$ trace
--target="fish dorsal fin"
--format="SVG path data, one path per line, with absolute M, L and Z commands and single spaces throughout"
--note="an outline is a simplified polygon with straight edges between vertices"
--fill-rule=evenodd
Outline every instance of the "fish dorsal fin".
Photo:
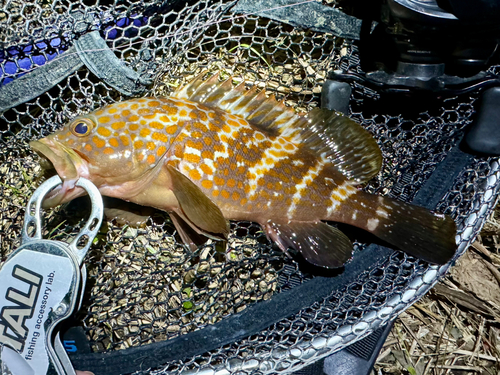
M 274 96 L 267 97 L 264 90 L 258 91 L 258 87 L 255 85 L 249 90 L 246 89 L 244 82 L 233 88 L 232 77 L 225 81 L 219 81 L 219 75 L 218 73 L 205 80 L 203 78 L 206 73 L 202 73 L 186 85 L 174 92 L 172 96 L 177 98 L 191 100 L 205 105 L 212 108 L 218 108 L 235 115 L 239 115 L 252 123 L 255 127 L 273 134 L 279 133 L 283 135 L 292 136 L 298 134 L 301 128 L 306 125 L 306 121 L 303 116 L 297 115 L 292 109 L 285 106 L 283 102 L 278 102 Z
M 218 73 L 204 81 L 204 72 L 189 83 L 175 92 L 173 96 L 178 98 L 192 100 L 212 108 L 219 108 L 232 114 L 241 116 L 258 128 L 274 135 L 278 134 L 290 138 L 293 142 L 304 145 L 317 154 L 326 156 L 338 170 L 349 179 L 353 180 L 358 183 L 366 182 L 379 172 L 382 161 L 381 152 L 376 142 L 368 131 L 349 118 L 331 111 L 323 109 L 315 109 L 305 116 L 296 113 L 282 102 L 277 101 L 274 95 L 268 97 L 254 85 L 250 90 L 246 90 L 244 82 L 233 88 L 232 78 L 220 82 Z

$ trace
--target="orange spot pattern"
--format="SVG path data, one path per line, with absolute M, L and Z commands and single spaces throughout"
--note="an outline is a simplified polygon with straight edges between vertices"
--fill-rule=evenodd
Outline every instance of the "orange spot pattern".
M 111 119 L 107 116 L 102 116 L 98 118 L 98 122 L 101 123 L 108 123 L 110 120 Z
M 199 141 L 187 140 L 186 145 L 192 148 L 194 148 L 201 151 L 203 148 L 203 144 Z
M 155 121 L 151 121 L 150 123 L 150 127 L 155 129 L 159 129 L 160 130 L 164 128 L 163 124 L 162 124 L 159 122 Z
M 201 159 L 200 156 L 193 154 L 185 154 L 183 159 L 191 163 L 199 163 Z
M 209 175 L 213 174 L 213 171 L 211 167 L 206 164 L 201 164 L 200 168 L 205 174 Z
M 214 153 L 208 150 L 203 150 L 201 154 L 202 158 L 207 159 L 213 160 L 214 156 Z
M 168 134 L 172 134 L 172 135 L 176 133 L 178 128 L 176 125 L 172 125 L 170 126 L 169 126 L 165 129 Z
M 195 180 L 199 180 L 201 179 L 201 175 L 200 174 L 196 169 L 191 169 L 189 173 L 190 177 L 191 178 Z
M 122 141 L 123 146 L 127 146 L 129 145 L 129 141 L 128 137 L 121 135 L 120 137 L 121 143 Z
M 157 101 L 152 100 L 150 101 L 146 104 L 150 107 L 157 107 L 161 104 Z
M 214 111 L 199 105 L 193 105 L 186 101 L 162 99 L 156 100 L 142 98 L 120 111 L 115 108 L 106 110 L 111 118 L 113 114 L 122 115 L 115 123 L 105 116 L 99 117 L 99 122 L 104 123 L 110 122 L 109 129 L 95 132 L 103 137 L 111 137 L 111 129 L 118 131 L 108 142 L 107 148 L 105 141 L 96 136 L 92 138 L 93 143 L 105 154 L 113 151 L 112 147 L 118 147 L 120 142 L 125 146 L 133 144 L 134 148 L 143 150 L 137 156 L 137 160 L 145 160 L 152 165 L 167 152 L 173 135 L 177 135 L 172 151 L 175 156 L 191 164 L 197 168 L 188 168 L 187 175 L 201 187 L 210 191 L 211 197 L 227 200 L 234 203 L 225 203 L 245 206 L 245 211 L 250 209 L 249 201 L 253 200 L 252 206 L 267 209 L 269 201 L 274 202 L 283 201 L 279 205 L 271 203 L 272 210 L 285 206 L 284 201 L 292 202 L 291 198 L 296 191 L 295 185 L 300 182 L 311 166 L 312 160 L 302 160 L 301 149 L 287 139 L 279 136 L 268 137 L 266 130 L 257 130 L 241 117 Z M 308 202 L 319 201 L 325 196 L 317 193 L 314 180 L 307 189 Z M 293 159 L 303 161 L 304 165 L 291 165 Z M 190 147 L 200 152 L 185 153 L 185 147 Z M 257 167 L 254 173 L 249 173 L 249 167 Z M 145 108 L 140 108 L 137 102 L 145 103 Z M 202 178 L 202 176 L 211 176 L 212 180 Z M 304 207 L 302 197 L 298 202 Z M 221 154 L 214 161 L 216 152 Z M 135 111 L 139 116 L 131 113 L 129 109 Z M 121 121 L 124 117 L 128 117 L 127 122 Z M 90 143 L 85 149 L 92 150 Z M 150 136 L 151 142 L 143 139 Z M 129 126 L 125 133 L 122 128 Z M 180 129 L 187 130 L 179 134 Z M 177 123 L 177 115 L 181 121 Z M 256 192 L 251 196 L 250 191 Z
M 108 142 L 110 146 L 115 147 L 115 148 L 119 146 L 118 140 L 115 138 L 111 138 Z
M 202 186 L 206 189 L 211 189 L 213 186 L 213 182 L 209 180 L 203 180 L 202 182 Z
M 111 131 L 107 128 L 103 127 L 99 127 L 97 130 L 97 133 L 105 137 L 109 137 L 111 135 Z
M 93 143 L 99 148 L 101 148 L 105 146 L 105 141 L 96 136 L 95 135 L 92 139 Z
M 169 141 L 169 137 L 166 135 L 162 133 L 156 132 L 155 131 L 152 135 L 152 139 L 165 143 L 168 143 Z
M 173 115 L 177 114 L 177 108 L 174 106 L 163 105 L 162 108 L 167 114 L 172 116 Z M 184 114 L 183 116 L 185 116 Z
M 146 128 L 142 128 L 140 131 L 140 136 L 145 138 L 146 137 L 151 133 L 150 129 Z
M 219 186 L 223 186 L 225 184 L 225 180 L 224 179 L 217 176 L 216 177 L 215 175 L 213 180 L 215 184 Z
M 167 150 L 165 146 L 160 146 L 157 150 L 156 154 L 157 154 L 158 157 L 164 156 L 163 155 Z
M 124 127 L 125 126 L 125 122 L 124 121 L 121 121 L 117 122 L 113 122 L 112 125 L 111 125 L 114 130 L 118 130 Z

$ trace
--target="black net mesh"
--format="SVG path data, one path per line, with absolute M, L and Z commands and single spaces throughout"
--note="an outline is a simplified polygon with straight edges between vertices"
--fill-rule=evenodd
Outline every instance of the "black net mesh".
M 0 86 L 5 86 L 67 54 L 78 54 L 72 47 L 81 36 L 96 30 L 119 59 L 138 74 L 144 87 L 141 95 L 167 95 L 203 70 L 220 73 L 222 78 L 234 76 L 235 83 L 244 80 L 248 86 L 257 85 L 276 95 L 299 112 L 318 106 L 322 84 L 332 70 L 360 71 L 357 49 L 350 42 L 328 34 L 298 29 L 282 23 L 251 15 L 244 16 L 230 12 L 233 1 L 157 1 L 85 0 L 76 2 L 49 1 L 12 1 L 0 11 Z M 122 227 L 110 222 L 104 224 L 87 257 L 88 277 L 87 290 L 79 318 L 94 352 L 109 352 L 171 339 L 212 324 L 311 279 L 315 275 L 295 260 L 288 258 L 268 241 L 258 225 L 247 222 L 233 222 L 227 250 L 212 240 L 195 251 L 189 251 L 180 243 L 167 213 L 155 212 L 143 228 Z M 151 372 L 159 374 L 192 370 L 216 371 L 220 369 L 268 372 L 293 370 L 359 339 L 399 313 L 424 294 L 449 267 L 431 267 L 399 252 L 395 253 L 359 275 L 355 281 L 332 290 L 330 296 L 253 336 L 190 359 L 179 359 Z M 456 144 L 473 118 L 476 95 L 434 100 L 428 107 L 405 110 L 379 97 L 375 92 L 356 84 L 351 103 L 352 116 L 374 134 L 383 152 L 384 164 L 382 172 L 365 187 L 367 191 L 411 201 L 438 165 Z M 4 260 L 18 246 L 25 204 L 41 179 L 38 159 L 28 147 L 28 142 L 49 134 L 73 117 L 126 97 L 83 65 L 45 92 L 0 114 L 0 196 L 0 259 Z M 459 249 L 463 252 L 486 219 L 497 195 L 498 164 L 496 159 L 477 158 L 461 171 L 452 188 L 438 206 L 438 210 L 450 214 L 459 224 Z M 78 232 L 86 200 L 82 198 L 48 214 L 45 226 L 45 238 L 66 239 Z M 356 235 L 356 255 L 365 248 L 362 238 Z

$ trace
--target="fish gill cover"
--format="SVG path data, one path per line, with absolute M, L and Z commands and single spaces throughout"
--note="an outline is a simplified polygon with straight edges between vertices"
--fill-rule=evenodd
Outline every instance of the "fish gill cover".
M 167 214 L 156 210 L 143 228 L 132 228 L 107 221 L 86 258 L 89 278 L 83 305 L 76 324 L 83 326 L 93 352 L 110 352 L 170 340 L 197 331 L 243 312 L 255 303 L 273 300 L 276 296 L 322 276 L 339 281 L 333 289 L 324 292 L 325 298 L 255 334 L 193 358 L 178 358 L 156 369 L 161 373 L 233 366 L 251 358 L 266 366 L 259 371 L 289 371 L 351 343 L 394 316 L 422 295 L 447 267 L 437 268 L 398 252 L 384 253 L 382 258 L 344 281 L 342 270 L 325 274 L 285 255 L 268 240 L 258 225 L 250 222 L 232 222 L 226 251 L 212 240 L 193 251 L 183 246 Z M 330 34 L 297 28 L 259 16 L 230 13 L 233 1 L 200 1 L 196 2 L 56 1 L 11 1 L 0 13 L 2 50 L 0 58 L 1 85 L 7 85 L 61 56 L 83 35 L 96 30 L 116 56 L 148 82 L 141 96 L 167 96 L 204 70 L 254 86 L 264 88 L 298 112 L 308 111 L 318 106 L 321 87 L 331 70 L 356 71 L 360 69 L 358 51 L 351 41 L 341 39 Z M 351 104 L 351 116 L 374 135 L 382 152 L 384 162 L 381 172 L 363 187 L 366 191 L 411 202 L 437 167 L 455 147 L 474 112 L 475 95 L 466 95 L 439 102 L 428 109 L 405 113 L 396 107 L 384 104 L 375 92 L 356 83 Z M 29 142 L 51 134 L 73 118 L 127 97 L 84 66 L 62 79 L 49 90 L 0 114 L 0 188 L 2 200 L 0 215 L 0 259 L 4 260 L 18 244 L 25 203 L 40 181 L 39 159 L 28 147 Z M 459 250 L 463 251 L 483 223 L 495 200 L 498 165 L 496 159 L 474 158 L 459 173 L 451 188 L 435 209 L 453 216 L 459 227 Z M 78 232 L 85 198 L 49 212 L 45 227 L 45 237 L 62 239 Z M 355 245 L 355 259 L 373 239 L 354 231 L 348 233 Z M 318 344 L 324 338 L 329 345 Z

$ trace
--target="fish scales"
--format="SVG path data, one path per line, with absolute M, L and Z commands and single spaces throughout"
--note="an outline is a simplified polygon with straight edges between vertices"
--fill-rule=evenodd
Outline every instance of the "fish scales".
M 454 252 L 454 222 L 449 218 L 400 202 L 367 194 L 355 187 L 371 178 L 380 169 L 381 155 L 376 143 L 366 131 L 349 119 L 325 110 L 315 110 L 306 116 L 299 116 L 274 99 L 252 89 L 246 92 L 242 84 L 233 90 L 227 80 L 221 84 L 215 76 L 206 81 L 196 80 L 167 98 L 139 98 L 109 105 L 90 114 L 76 118 L 64 129 L 44 139 L 31 143 L 34 149 L 52 162 L 64 181 L 62 188 L 46 201 L 48 205 L 59 204 L 80 194 L 74 184 L 79 175 L 91 179 L 103 194 L 168 211 L 184 241 L 191 245 L 193 240 L 183 228 L 184 222 L 197 233 L 214 238 L 227 237 L 227 220 L 251 220 L 260 223 L 268 235 L 285 251 L 290 247 L 295 248 L 311 263 L 327 267 L 338 267 L 350 258 L 352 250 L 350 240 L 336 228 L 324 224 L 322 220 L 338 221 L 364 228 L 398 247 L 409 246 L 409 252 L 432 262 L 444 263 Z M 432 245 L 438 246 L 438 251 L 432 252 Z
M 313 217 L 326 217 L 325 213 L 311 211 L 311 207 L 318 206 L 318 210 L 327 211 L 328 207 L 321 206 L 322 197 L 328 196 L 336 187 L 324 184 L 324 178 L 331 178 L 335 172 L 326 168 L 328 161 L 324 160 L 316 161 L 314 157 L 284 137 L 271 135 L 257 130 L 242 117 L 206 107 L 198 103 L 177 99 L 144 98 L 131 101 L 130 106 L 122 108 L 112 105 L 96 112 L 99 124 L 106 124 L 110 127 L 101 128 L 91 141 L 96 157 L 100 150 L 106 154 L 115 154 L 118 158 L 125 159 L 126 147 L 130 142 L 138 152 L 137 159 L 128 161 L 126 167 L 131 167 L 133 163 L 145 161 L 152 167 L 159 158 L 166 157 L 169 163 L 188 176 L 217 203 L 223 212 L 231 213 L 234 220 L 254 209 L 269 211 L 265 214 L 267 218 L 308 221 Z M 343 195 L 336 192 L 335 205 Z M 175 147 L 167 154 L 173 143 Z M 84 141 L 82 148 L 88 146 Z

